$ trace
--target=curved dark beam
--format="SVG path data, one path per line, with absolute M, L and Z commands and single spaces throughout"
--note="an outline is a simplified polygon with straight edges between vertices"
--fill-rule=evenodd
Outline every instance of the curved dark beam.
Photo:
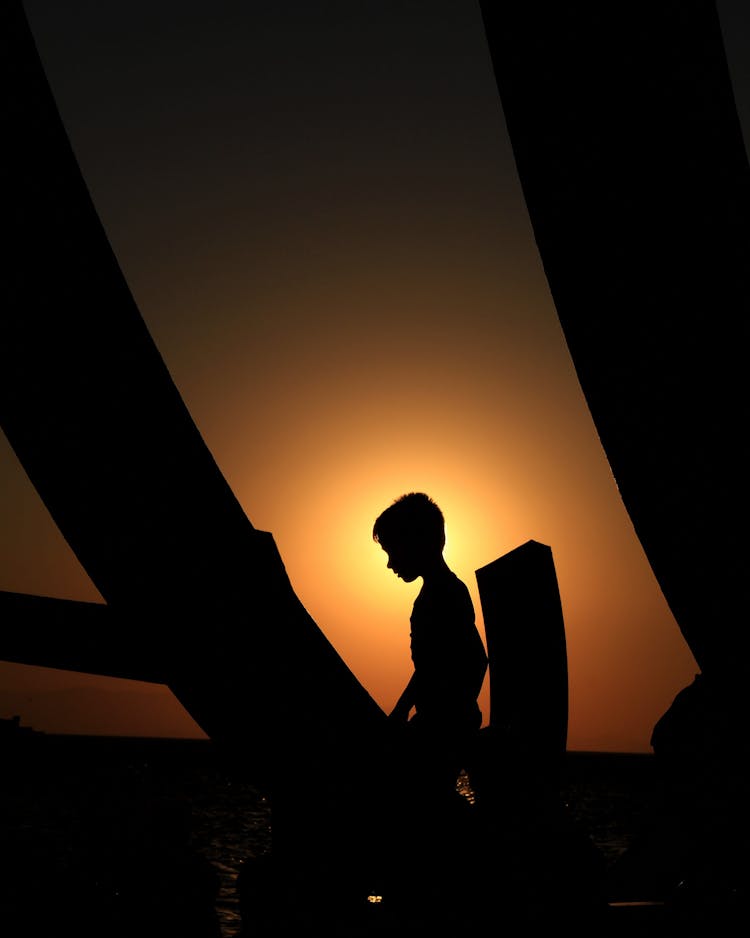
M 714 2 L 677 0 L 642 6 L 596 2 L 530 3 L 481 3 L 491 55 L 521 182 L 547 278 L 580 382 L 623 500 L 656 577 L 691 650 L 703 670 L 748 669 L 748 633 L 736 610 L 746 607 L 745 563 L 747 467 L 746 317 L 750 304 L 750 176 Z
M 338 655 L 295 596 L 271 536 L 252 527 L 201 438 L 143 322 L 103 230 L 69 144 L 19 2 L 4 2 L 1 9 L 4 220 L 2 339 L 0 343 L 0 424 L 50 513 L 117 620 L 128 623 L 127 634 L 110 634 L 130 662 L 142 661 L 144 673 L 161 673 L 182 704 L 210 737 L 253 752 L 256 765 L 271 766 L 290 759 L 298 767 L 308 753 L 324 758 L 340 750 L 343 737 L 364 747 L 385 716 Z

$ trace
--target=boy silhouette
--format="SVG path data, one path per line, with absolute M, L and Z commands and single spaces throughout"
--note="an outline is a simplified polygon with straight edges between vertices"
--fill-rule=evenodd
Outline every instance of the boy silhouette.
M 411 655 L 415 671 L 390 715 L 392 721 L 406 726 L 407 754 L 420 796 L 454 796 L 457 776 L 463 767 L 467 744 L 481 725 L 482 715 L 477 700 L 487 667 L 487 658 L 482 640 L 476 627 L 474 607 L 467 587 L 449 568 L 443 556 L 445 541 L 444 517 L 438 505 L 424 493 L 410 493 L 400 497 L 376 519 L 372 537 L 388 555 L 388 569 L 407 583 L 422 577 L 423 585 L 414 603 L 411 619 Z

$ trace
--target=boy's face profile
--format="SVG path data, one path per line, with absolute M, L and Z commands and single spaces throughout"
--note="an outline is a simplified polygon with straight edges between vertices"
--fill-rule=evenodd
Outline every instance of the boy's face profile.
M 393 571 L 395 575 L 407 582 L 411 582 L 421 575 L 421 565 L 418 552 L 413 545 L 402 543 L 391 543 L 386 545 L 381 542 L 381 546 L 388 556 L 387 568 Z
M 416 492 L 405 495 L 398 499 L 378 517 L 373 527 L 373 538 L 388 555 L 387 567 L 405 582 L 411 582 L 420 576 L 429 576 L 443 566 L 442 553 L 445 541 L 443 516 L 437 505 L 425 494 Z

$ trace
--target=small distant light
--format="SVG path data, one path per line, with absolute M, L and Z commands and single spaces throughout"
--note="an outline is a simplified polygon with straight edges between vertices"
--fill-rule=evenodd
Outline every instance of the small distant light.
M 381 895 L 371 894 L 367 896 L 367 901 L 372 904 L 379 903 L 383 902 L 383 898 Z

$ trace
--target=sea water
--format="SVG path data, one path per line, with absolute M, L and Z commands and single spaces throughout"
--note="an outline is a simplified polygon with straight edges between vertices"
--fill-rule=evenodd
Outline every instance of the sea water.
M 223 766 L 208 741 L 42 736 L 4 747 L 0 808 L 0 875 L 4 875 L 6 892 L 29 884 L 28 897 L 44 891 L 44 883 L 90 866 L 103 876 L 114 852 L 128 849 L 140 837 L 153 838 L 154 819 L 212 872 L 216 885 L 215 917 L 221 938 L 238 938 L 241 925 L 236 881 L 242 862 L 271 850 L 271 810 L 265 793 Z M 569 753 L 564 796 L 572 815 L 610 863 L 626 851 L 650 812 L 655 791 L 651 755 Z M 473 795 L 469 778 L 459 779 L 460 792 L 471 801 Z M 39 914 L 33 900 L 28 906 L 28 916 Z

